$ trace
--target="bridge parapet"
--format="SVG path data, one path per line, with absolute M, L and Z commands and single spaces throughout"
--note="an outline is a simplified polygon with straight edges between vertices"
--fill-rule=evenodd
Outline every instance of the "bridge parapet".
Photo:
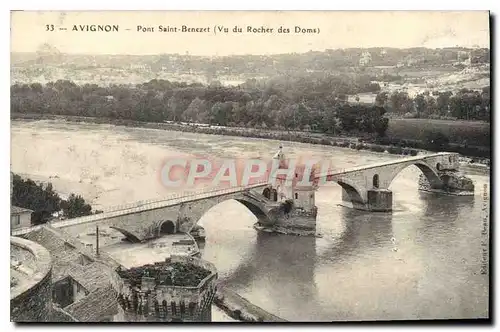
M 130 204 L 122 205 L 109 208 L 106 212 L 75 218 L 50 223 L 53 228 L 63 228 L 92 222 L 96 222 L 123 215 L 137 213 L 142 211 L 151 210 L 177 205 L 188 202 L 206 198 L 240 192 L 265 186 L 268 183 L 263 181 L 247 186 L 239 186 L 220 189 L 204 190 L 187 194 L 187 195 L 176 194 L 164 199 L 142 201 Z M 17 229 L 12 231 L 12 235 L 17 236 L 29 233 L 42 227 L 42 225 L 41 225 Z

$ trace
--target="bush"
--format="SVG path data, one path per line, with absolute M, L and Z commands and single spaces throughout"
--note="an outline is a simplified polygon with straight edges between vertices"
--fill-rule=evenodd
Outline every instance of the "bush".
M 326 145 L 331 145 L 332 142 L 329 140 L 325 138 L 321 139 L 321 144 Z
M 385 151 L 385 147 L 378 145 L 373 145 L 368 148 L 372 151 L 377 152 L 383 152 Z
M 402 154 L 402 148 L 397 146 L 390 146 L 387 151 L 391 154 Z
M 474 157 L 491 158 L 491 149 L 486 147 L 475 147 L 453 146 L 449 146 L 447 150 L 447 151 L 452 152 L 456 152 L 466 156 Z

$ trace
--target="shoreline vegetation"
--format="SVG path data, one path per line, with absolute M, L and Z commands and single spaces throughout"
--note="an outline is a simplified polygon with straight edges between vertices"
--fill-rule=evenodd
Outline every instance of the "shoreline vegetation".
M 368 75 L 359 73 L 358 75 L 311 72 L 249 80 L 237 86 L 225 86 L 215 81 L 208 84 L 192 83 L 155 79 L 136 85 L 124 84 L 118 85 L 78 84 L 70 80 L 58 80 L 54 82 L 11 85 L 11 113 L 15 114 L 48 116 L 52 115 L 77 119 L 82 117 L 93 122 L 202 133 L 294 141 L 305 143 L 347 147 L 358 150 L 368 150 L 399 155 L 417 155 L 419 150 L 456 152 L 465 156 L 480 158 L 491 158 L 490 87 L 485 86 L 478 90 L 461 89 L 455 93 L 427 90 L 413 97 L 403 91 L 383 91 L 381 84 L 386 88 L 387 82 L 374 80 Z M 366 102 L 357 97 L 362 94 L 369 94 L 376 99 L 371 102 Z M 352 101 L 352 96 L 358 96 Z
M 24 178 L 17 174 L 11 172 L 11 205 L 33 210 L 31 220 L 34 225 L 38 225 L 47 223 L 54 219 L 64 218 L 69 219 L 99 213 L 103 211 L 93 210 L 91 205 L 87 203 L 81 195 L 72 193 L 65 199 L 64 199 L 55 191 L 51 182 L 37 183 L 28 177 Z
M 425 143 L 412 140 L 392 140 L 385 138 L 380 139 L 378 143 L 366 142 L 356 137 L 332 136 L 320 133 L 297 131 L 282 131 L 271 129 L 263 129 L 214 126 L 199 126 L 181 123 L 170 123 L 146 122 L 124 119 L 113 119 L 101 117 L 91 117 L 47 114 L 37 114 L 11 113 L 11 120 L 55 120 L 79 123 L 107 124 L 121 126 L 175 131 L 216 135 L 278 140 L 338 147 L 345 148 L 398 155 L 415 156 L 420 153 L 425 153 L 432 149 L 421 148 Z M 464 160 L 470 165 L 479 164 L 490 166 L 490 150 L 483 147 L 466 147 L 465 150 L 470 150 L 477 153 L 464 154 L 460 152 L 465 147 L 445 141 L 441 146 L 435 146 L 437 151 L 443 150 L 460 153 L 464 156 Z

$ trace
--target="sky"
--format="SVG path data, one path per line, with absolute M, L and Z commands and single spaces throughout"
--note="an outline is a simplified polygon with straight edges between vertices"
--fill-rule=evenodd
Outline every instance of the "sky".
M 485 11 L 442 12 L 418 11 L 391 12 L 387 11 L 357 12 L 348 11 L 338 12 L 314 11 L 302 12 L 179 12 L 118 11 L 108 12 L 36 12 L 19 11 L 11 13 L 11 52 L 34 52 L 44 44 L 49 44 L 64 53 L 97 54 L 151 54 L 172 53 L 213 56 L 249 54 L 272 54 L 315 51 L 322 51 L 326 49 L 384 47 L 404 48 L 417 47 L 439 48 L 446 47 L 489 47 L 489 13 Z M 74 25 L 119 25 L 119 32 L 98 32 L 72 31 Z M 190 28 L 209 28 L 210 32 L 159 32 L 159 25 L 181 28 L 182 24 Z M 247 33 L 247 26 L 273 28 L 272 33 Z M 307 29 L 316 29 L 316 33 L 295 33 L 296 26 Z M 218 32 L 216 26 L 229 27 L 229 33 Z M 137 31 L 138 26 L 153 28 L 153 32 Z M 291 29 L 290 33 L 277 33 L 280 27 Z M 231 32 L 235 26 L 242 28 L 244 33 Z

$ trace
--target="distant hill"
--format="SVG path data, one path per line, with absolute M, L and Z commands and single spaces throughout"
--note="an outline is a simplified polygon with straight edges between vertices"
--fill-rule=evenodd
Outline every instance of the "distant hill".
M 259 64 L 265 66 L 280 64 L 285 65 L 311 65 L 316 62 L 315 68 L 331 64 L 349 66 L 358 66 L 360 58 L 364 53 L 369 53 L 371 57 L 371 66 L 395 66 L 400 62 L 411 58 L 418 62 L 437 65 L 450 63 L 456 61 L 459 57 L 459 53 L 466 53 L 471 52 L 482 58 L 482 62 L 489 62 L 489 56 L 490 50 L 485 48 L 472 49 L 456 47 L 439 49 L 419 48 L 400 49 L 392 48 L 369 48 L 329 49 L 322 51 L 312 51 L 305 53 L 299 53 L 268 55 L 245 55 L 210 57 L 173 54 L 143 55 L 97 55 L 75 54 L 63 54 L 56 48 L 47 43 L 40 45 L 36 53 L 11 53 L 11 57 L 15 63 L 20 64 L 27 59 L 31 60 L 36 57 L 43 58 L 63 59 L 65 63 L 76 64 L 80 61 L 92 59 L 98 65 L 110 65 L 117 62 L 121 65 L 128 65 L 136 63 L 168 65 L 174 63 L 183 63 L 195 60 L 201 61 L 203 65 L 212 64 L 217 66 L 228 67 L 250 66 Z
M 329 49 L 321 52 L 315 51 L 300 54 L 296 53 L 271 55 L 243 55 L 211 57 L 173 54 L 143 55 L 107 55 L 65 54 L 49 44 L 42 44 L 35 53 L 11 53 L 12 73 L 13 81 L 24 82 L 32 80 L 43 81 L 58 79 L 73 79 L 80 81 L 96 79 L 96 83 L 135 83 L 157 78 L 204 82 L 210 82 L 214 80 L 243 81 L 249 78 L 270 77 L 299 73 L 315 72 L 328 74 L 342 73 L 378 75 L 391 75 L 396 78 L 404 68 L 405 71 L 416 69 L 416 73 L 429 68 L 448 67 L 454 70 L 453 66 L 470 58 L 469 63 L 484 64 L 490 62 L 490 50 L 485 48 L 476 49 L 458 48 L 428 49 L 424 48 L 398 49 L 394 48 L 369 48 Z

